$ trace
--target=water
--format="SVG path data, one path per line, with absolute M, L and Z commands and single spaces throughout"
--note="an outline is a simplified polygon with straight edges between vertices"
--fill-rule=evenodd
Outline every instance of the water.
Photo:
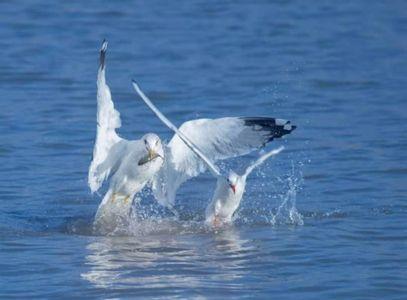
M 284 299 L 405 299 L 407 291 L 407 229 L 406 225 L 407 161 L 407 25 L 405 1 L 350 1 L 334 2 L 274 1 L 209 3 L 190 1 L 181 2 L 81 1 L 3 1 L 0 5 L 0 84 L 2 108 L 0 112 L 0 298 L 33 298 L 79 297 L 94 298 L 193 298 L 258 297 Z M 203 213 L 215 182 L 207 174 L 187 183 L 176 198 L 181 220 L 177 221 L 145 195 L 138 208 L 140 219 L 125 236 L 99 236 L 92 233 L 90 224 L 101 197 L 90 195 L 86 181 L 95 133 L 95 86 L 98 49 L 103 38 L 109 39 L 108 78 L 116 105 L 122 116 L 121 135 L 129 139 L 138 138 L 150 130 L 169 140 L 170 133 L 137 98 L 131 88 L 130 79 L 135 78 L 156 103 L 177 125 L 190 118 L 250 115 L 265 115 L 291 119 L 299 128 L 283 142 L 287 149 L 255 173 L 249 180 L 248 189 L 233 226 L 215 233 L 202 228 Z M 233 167 L 246 165 L 255 154 L 228 163 Z

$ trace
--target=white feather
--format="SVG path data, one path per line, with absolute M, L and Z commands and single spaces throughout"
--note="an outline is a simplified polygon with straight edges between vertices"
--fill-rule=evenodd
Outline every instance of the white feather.
M 112 100 L 111 93 L 109 87 L 106 83 L 105 76 L 105 69 L 104 64 L 101 64 L 98 71 L 97 82 L 97 130 L 96 139 L 93 152 L 93 158 L 89 169 L 88 178 L 88 183 L 92 193 L 98 190 L 101 186 L 104 180 L 109 176 L 111 169 L 117 162 L 117 156 L 111 156 L 109 160 L 105 161 L 111 148 L 117 143 L 122 140 L 116 133 L 117 128 L 121 127 L 120 113 L 114 108 L 114 104 Z M 102 47 L 102 51 L 106 51 L 107 43 L 105 42 Z M 103 162 L 103 166 L 101 169 L 100 167 Z

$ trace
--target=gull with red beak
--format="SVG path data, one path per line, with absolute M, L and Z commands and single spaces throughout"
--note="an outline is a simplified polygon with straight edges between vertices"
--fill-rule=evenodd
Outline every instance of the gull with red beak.
M 211 201 L 206 210 L 206 224 L 216 227 L 232 222 L 232 216 L 239 206 L 245 189 L 247 177 L 255 168 L 263 163 L 268 158 L 277 154 L 282 151 L 285 147 L 280 147 L 263 155 L 247 168 L 243 175 L 237 175 L 234 171 L 230 171 L 228 177 L 222 175 L 218 167 L 201 151 L 199 147 L 192 142 L 189 138 L 161 113 L 158 109 L 144 93 L 140 89 L 136 82 L 133 81 L 133 87 L 147 105 L 167 127 L 174 131 L 177 136 L 184 142 L 186 146 L 202 160 L 211 173 L 217 180 L 216 188 Z M 296 127 L 292 126 L 290 131 Z
M 269 158 L 281 152 L 285 148 L 282 146 L 263 155 L 247 167 L 243 175 L 238 175 L 232 169 L 226 179 L 222 176 L 217 177 L 217 183 L 214 195 L 210 203 L 206 209 L 206 224 L 215 227 L 232 222 L 232 217 L 239 206 L 245 190 L 247 177 L 256 167 L 260 165 Z

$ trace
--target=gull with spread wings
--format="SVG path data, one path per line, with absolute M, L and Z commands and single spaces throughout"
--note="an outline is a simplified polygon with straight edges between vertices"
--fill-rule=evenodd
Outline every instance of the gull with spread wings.
M 213 162 L 217 160 L 245 154 L 250 152 L 254 149 L 263 146 L 275 138 L 289 133 L 296 128 L 287 120 L 268 118 L 224 118 L 212 120 L 206 119 L 190 121 L 183 124 L 179 129 L 168 120 L 155 106 L 141 90 L 134 80 L 133 87 L 142 99 L 164 124 L 174 131 L 175 135 L 168 145 L 168 153 L 163 168 L 156 174 L 160 177 L 155 180 L 168 180 L 160 183 L 163 187 L 160 192 L 172 191 L 174 197 L 176 189 L 186 180 L 201 173 L 207 168 L 217 180 L 216 188 L 212 200 L 206 210 L 206 224 L 217 226 L 231 222 L 233 214 L 239 206 L 244 192 L 248 175 L 268 158 L 282 151 L 283 147 L 270 151 L 262 156 L 247 168 L 243 175 L 239 175 L 231 171 L 228 177 L 222 175 L 218 167 Z
M 120 114 L 114 107 L 109 87 L 106 83 L 105 74 L 105 59 L 107 47 L 107 41 L 103 41 L 100 53 L 100 62 L 97 77 L 97 131 L 93 154 L 93 158 L 89 168 L 88 183 L 92 193 L 98 191 L 105 180 L 109 179 L 109 187 L 96 213 L 94 224 L 99 228 L 110 231 L 114 229 L 128 217 L 134 196 L 151 180 L 153 176 L 163 165 L 164 157 L 163 147 L 160 139 L 157 135 L 150 133 L 145 135 L 139 140 L 127 140 L 119 136 L 115 130 L 121 126 Z

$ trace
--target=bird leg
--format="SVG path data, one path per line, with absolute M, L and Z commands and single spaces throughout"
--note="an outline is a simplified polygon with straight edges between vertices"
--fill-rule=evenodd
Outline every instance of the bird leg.
M 111 198 L 111 202 L 114 203 L 116 198 L 116 195 L 118 194 L 114 193 L 113 194 Z
M 216 214 L 213 220 L 213 227 L 216 228 L 220 227 L 222 223 L 221 222 L 221 221 L 217 215 Z
M 111 202 L 114 203 L 115 203 L 117 197 L 121 197 L 125 196 L 123 200 L 126 204 L 127 204 L 130 198 L 130 195 L 127 195 L 127 196 L 117 193 L 113 193 L 111 198 Z

